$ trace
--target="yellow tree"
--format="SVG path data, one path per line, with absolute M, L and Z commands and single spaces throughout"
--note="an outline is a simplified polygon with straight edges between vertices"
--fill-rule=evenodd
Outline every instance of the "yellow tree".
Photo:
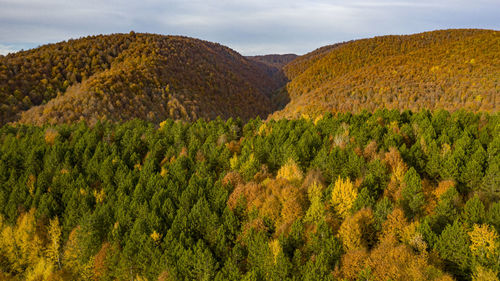
M 373 243 L 375 239 L 375 234 L 373 213 L 371 209 L 364 208 L 353 215 L 345 219 L 341 225 L 338 234 L 341 239 L 345 249 L 348 250 L 364 249 L 368 249 Z
M 495 263 L 499 256 L 499 244 L 498 239 L 499 237 L 494 228 L 493 228 L 486 224 L 479 225 L 475 223 L 472 231 L 468 232 L 468 234 L 471 240 L 470 249 L 474 257 L 482 264 L 486 265 L 491 263 Z
M 306 213 L 305 220 L 309 222 L 317 222 L 324 218 L 324 213 L 325 209 L 322 200 L 322 187 L 318 182 L 313 182 L 308 189 L 308 197 L 310 202 L 310 206 Z
M 15 226 L 11 226 L 3 223 L 0 223 L 2 227 L 0 235 L 0 254 L 4 256 L 9 263 L 12 271 L 21 273 L 27 268 L 36 265 L 42 256 L 42 241 L 36 232 L 35 213 L 34 208 L 28 212 L 20 215 Z
M 477 266 L 472 278 L 473 281 L 499 281 L 497 274 L 493 270 L 485 268 L 481 266 Z
M 65 267 L 69 269 L 73 272 L 79 272 L 81 268 L 79 261 L 80 250 L 79 249 L 77 235 L 78 237 L 79 226 L 75 227 L 70 233 L 67 241 L 64 247 L 63 256 L 63 263 Z
M 279 242 L 279 240 L 275 239 L 274 239 L 269 242 L 269 247 L 273 256 L 273 260 L 275 264 L 276 264 L 279 253 L 282 251 L 282 248 Z
M 60 245 L 61 237 L 61 228 L 59 222 L 58 217 L 53 218 L 55 219 L 50 220 L 49 229 L 48 228 L 49 240 L 49 244 L 47 245 L 46 252 L 48 258 L 53 264 L 57 264 L 59 269 L 61 269 Z
M 343 218 L 347 217 L 352 206 L 357 196 L 357 190 L 352 183 L 348 177 L 345 181 L 339 176 L 335 183 L 334 187 L 332 191 L 332 197 L 331 201 L 334 208 L 337 213 Z
M 289 181 L 290 182 L 298 182 L 302 180 L 303 176 L 303 174 L 300 168 L 293 159 L 290 158 L 285 165 L 282 166 L 279 170 L 277 174 L 276 178 L 283 178 Z

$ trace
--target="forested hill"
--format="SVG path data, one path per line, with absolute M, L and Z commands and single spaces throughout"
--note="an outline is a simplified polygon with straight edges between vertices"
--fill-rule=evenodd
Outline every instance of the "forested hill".
M 298 56 L 294 54 L 287 54 L 281 55 L 277 54 L 273 54 L 271 55 L 249 56 L 247 56 L 248 59 L 256 61 L 270 66 L 279 69 L 281 69 L 288 64 L 297 58 Z
M 169 281 L 173 280 L 348 281 L 368 280 L 381 281 L 475 281 L 496 280 L 500 269 L 500 114 L 437 111 L 405 112 L 379 110 L 374 113 L 326 115 L 321 118 L 271 121 L 251 120 L 245 124 L 235 119 L 188 122 L 163 121 L 160 126 L 140 120 L 125 122 L 98 122 L 92 127 L 83 123 L 53 126 L 7 125 L 0 128 L 0 280 L 130 280 Z
M 291 81 L 286 87 L 291 100 L 285 109 L 274 114 L 274 118 L 285 117 L 297 117 L 303 114 L 315 115 L 327 112 L 358 112 L 364 109 L 371 111 L 380 108 L 419 110 L 423 108 L 455 110 L 460 108 L 475 111 L 497 111 L 500 107 L 500 31 L 467 29 L 460 30 L 442 30 L 402 36 L 385 36 L 347 42 L 324 47 L 296 59 L 284 67 L 285 73 Z
M 169 118 L 191 120 L 201 117 L 212 119 L 218 116 L 223 118 L 240 117 L 245 120 L 257 116 L 265 117 L 275 109 L 270 100 L 275 90 L 281 87 L 286 80 L 272 74 L 275 68 L 248 59 L 228 48 L 218 44 L 185 37 L 132 33 L 94 36 L 49 45 L 0 57 L 0 124 L 19 120 L 24 123 L 64 123 L 82 120 L 92 123 L 104 119 L 116 121 L 138 118 L 156 122 Z
M 386 36 L 340 43 L 323 47 L 301 57 L 292 54 L 245 57 L 228 48 L 215 43 L 185 37 L 135 33 L 93 36 L 49 45 L 0 57 L 0 124 L 11 122 L 40 124 L 49 123 L 68 123 L 84 120 L 92 124 L 99 120 L 123 121 L 138 118 L 157 123 L 167 118 L 187 120 L 239 117 L 245 120 L 259 116 L 265 119 L 270 113 L 272 118 L 318 115 L 328 112 L 358 112 L 365 109 L 372 111 L 381 108 L 405 110 L 435 109 L 485 111 L 497 111 L 500 107 L 500 31 L 464 29 L 435 31 L 405 36 Z

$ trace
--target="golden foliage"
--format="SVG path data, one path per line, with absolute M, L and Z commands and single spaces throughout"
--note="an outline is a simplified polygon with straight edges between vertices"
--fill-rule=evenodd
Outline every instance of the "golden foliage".
M 390 243 L 382 243 L 371 252 L 367 264 L 372 270 L 375 280 L 413 281 L 430 280 L 454 280 L 448 275 L 443 273 L 438 269 L 428 263 L 425 255 L 416 255 L 407 245 L 394 245 Z
M 386 221 L 383 223 L 381 236 L 380 240 L 385 241 L 391 241 L 396 242 L 401 240 L 405 229 L 408 225 L 404 212 L 401 208 L 395 208 L 387 217 Z
M 295 162 L 294 160 L 290 158 L 286 163 L 285 165 L 284 165 L 278 170 L 276 178 L 282 178 L 287 180 L 290 182 L 300 182 L 303 178 L 303 174 L 300 168 Z
M 161 234 L 160 234 L 154 230 L 151 234 L 150 236 L 155 243 L 158 243 L 159 242 L 161 238 Z
M 391 172 L 391 177 L 387 189 L 384 190 L 384 195 L 396 201 L 401 199 L 402 185 L 404 176 L 407 170 L 407 166 L 404 162 L 397 148 L 391 147 L 387 153 L 385 153 L 384 158 L 385 163 L 387 163 L 390 168 Z
M 279 242 L 279 240 L 275 239 L 274 239 L 269 242 L 269 247 L 271 251 L 273 258 L 274 263 L 276 263 L 279 254 L 282 250 L 282 248 Z
M 80 251 L 77 238 L 80 227 L 75 227 L 70 233 L 63 250 L 63 264 L 71 270 L 71 271 L 76 272 L 82 271 L 82 266 L 79 261 Z
M 50 221 L 48 232 L 49 238 L 49 243 L 46 248 L 47 257 L 52 264 L 57 265 L 60 270 L 61 268 L 61 228 L 58 217 L 56 217 Z
M 244 184 L 242 178 L 236 173 L 231 174 L 227 174 L 223 182 L 229 183 L 233 181 L 236 185 L 227 202 L 229 208 L 234 209 L 240 204 L 248 211 L 257 210 L 260 216 L 269 218 L 276 226 L 277 232 L 281 233 L 287 229 L 295 220 L 303 216 L 305 212 L 305 200 L 306 202 L 305 190 L 290 184 L 290 182 L 282 178 L 275 178 L 277 179 L 268 178 L 261 183 L 257 183 L 253 181 Z
M 439 199 L 440 201 L 441 196 L 450 188 L 454 187 L 456 184 L 454 180 L 444 180 L 440 182 L 439 182 L 438 186 L 432 193 L 438 201 Z
M 31 173 L 28 177 L 27 184 L 26 182 L 30 195 L 33 196 L 35 187 L 36 180 L 36 176 L 32 174 Z
M 0 248 L 3 253 L 3 256 L 10 262 L 11 266 L 14 271 L 21 272 L 28 266 L 37 264 L 39 259 L 43 256 L 42 239 L 37 232 L 35 218 L 35 212 L 33 208 L 27 213 L 20 215 L 15 226 L 10 226 L 6 224 L 2 223 L 2 227 L 0 235 Z
M 378 145 L 376 141 L 374 140 L 372 140 L 366 145 L 363 151 L 363 156 L 368 160 L 372 160 L 376 156 L 378 149 Z
M 271 99 L 273 93 L 285 84 L 286 80 L 280 69 L 273 66 L 252 61 L 219 44 L 185 37 L 148 34 L 114 34 L 88 37 L 44 46 L 27 51 L 0 57 L 0 119 L 0 124 L 21 119 L 25 123 L 66 123 L 84 120 L 92 124 L 100 120 L 122 121 L 137 118 L 159 123 L 167 118 L 193 120 L 200 118 L 215 119 L 218 115 L 225 119 L 239 117 L 245 120 L 258 116 L 265 117 L 278 106 Z
M 54 268 L 54 266 L 52 262 L 48 261 L 44 258 L 40 258 L 34 266 L 29 268 L 26 272 L 26 280 L 28 281 L 49 280 L 49 277 L 53 274 Z
M 106 263 L 106 257 L 108 252 L 110 248 L 110 244 L 106 242 L 101 246 L 101 248 L 94 258 L 93 271 L 93 279 L 96 280 L 100 280 L 106 273 L 108 269 Z
M 468 232 L 471 242 L 470 249 L 473 255 L 477 257 L 481 260 L 488 260 L 493 259 L 500 255 L 499 240 L 499 236 L 494 228 L 486 224 L 479 225 L 475 223 L 472 231 Z
M 353 216 L 347 217 L 341 225 L 338 234 L 341 239 L 345 249 L 349 250 L 364 249 L 368 249 L 370 245 L 372 245 L 375 240 L 374 219 L 372 210 L 366 208 L 356 212 Z
M 385 36 L 352 41 L 320 48 L 295 60 L 284 68 L 291 82 L 287 83 L 287 90 L 292 100 L 283 110 L 273 113 L 272 118 L 298 118 L 304 114 L 313 115 L 328 112 L 359 112 L 363 110 L 373 111 L 382 108 L 417 111 L 421 109 L 440 109 L 455 110 L 461 108 L 474 111 L 497 111 L 499 106 L 497 99 L 498 90 L 496 80 L 500 75 L 500 60 L 497 55 L 500 51 L 500 31 L 484 30 L 460 29 L 462 30 L 442 30 L 402 36 Z
M 163 121 L 159 123 L 159 128 L 162 129 L 164 128 L 167 123 L 167 120 Z
M 165 177 L 167 175 L 168 171 L 165 167 L 162 166 L 161 168 L 160 175 L 161 177 Z
M 369 255 L 368 251 L 365 249 L 352 249 L 354 250 L 349 250 L 342 256 L 341 261 L 341 268 L 337 268 L 334 273 L 335 277 L 340 280 L 346 279 L 347 280 L 356 280 L 359 274 L 365 267 L 366 260 L 368 259 Z
M 498 274 L 498 273 L 492 270 L 481 266 L 477 266 L 475 269 L 475 272 L 473 273 L 472 280 L 475 281 L 499 281 Z
M 47 128 L 49 129 L 46 129 L 44 137 L 46 143 L 50 145 L 53 145 L 58 135 L 59 135 L 58 131 L 52 128 Z
M 96 203 L 103 203 L 106 196 L 105 191 L 102 189 L 98 190 L 100 191 L 94 190 L 93 193 L 94 198 L 95 196 Z
M 341 267 L 335 270 L 334 275 L 340 280 L 358 280 L 359 274 L 363 269 L 369 269 L 374 280 L 415 281 L 429 280 L 442 281 L 454 281 L 450 275 L 445 274 L 433 265 L 426 259 L 426 255 L 417 255 L 409 247 L 405 245 L 383 242 L 370 252 L 365 249 L 359 249 L 349 250 L 342 256 L 341 263 Z
M 335 210 L 340 216 L 344 218 L 348 216 L 350 210 L 357 196 L 357 190 L 352 183 L 349 178 L 345 180 L 339 177 L 335 183 L 332 191 L 332 195 L 331 202 Z
M 237 185 L 243 184 L 243 180 L 241 176 L 238 172 L 232 171 L 231 171 L 227 173 L 222 180 L 223 185 L 228 186 L 226 185 L 231 185 L 234 187 L 239 186 Z
M 308 188 L 307 193 L 310 204 L 309 208 L 306 213 L 305 218 L 305 222 L 317 222 L 324 218 L 325 206 L 322 200 L 323 191 L 324 187 L 317 182 L 313 182 Z

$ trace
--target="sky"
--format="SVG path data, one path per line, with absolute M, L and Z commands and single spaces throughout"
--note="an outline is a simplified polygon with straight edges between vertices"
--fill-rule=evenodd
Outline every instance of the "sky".
M 183 35 L 220 43 L 229 47 L 245 55 L 293 53 L 304 54 L 322 46 L 339 42 L 382 35 L 397 34 L 409 34 L 439 29 L 458 28 L 480 28 L 500 30 L 500 0 L 419 0 L 415 1 L 383 0 L 312 0 L 308 1 L 302 0 L 149 0 L 0 0 L 0 55 L 7 53 L 89 35 L 117 33 L 128 33 L 129 31 L 155 33 L 167 35 Z

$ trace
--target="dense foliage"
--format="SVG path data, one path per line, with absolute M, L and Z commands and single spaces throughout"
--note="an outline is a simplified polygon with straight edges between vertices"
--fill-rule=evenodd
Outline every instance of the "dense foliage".
M 284 54 L 282 55 L 274 54 L 271 55 L 247 56 L 248 59 L 265 64 L 278 69 L 281 69 L 288 64 L 296 59 L 298 56 L 294 54 Z
M 406 280 L 498 280 L 500 251 L 500 115 L 459 111 L 452 113 L 445 111 L 413 113 L 383 110 L 373 113 L 328 115 L 315 119 L 270 121 L 252 120 L 246 124 L 232 119 L 189 123 L 167 120 L 157 125 L 143 121 L 121 123 L 97 122 L 92 128 L 82 123 L 55 126 L 7 125 L 0 129 L 0 279 L 27 280 Z
M 272 94 L 286 82 L 280 69 L 247 59 L 234 51 L 218 44 L 185 37 L 134 33 L 129 34 L 121 34 L 93 36 L 45 46 L 0 57 L 0 124 L 20 119 L 25 123 L 66 123 L 84 120 L 94 123 L 98 120 L 122 121 L 137 118 L 155 122 L 169 118 L 192 120 L 198 118 L 239 117 L 245 120 L 259 116 L 264 117 L 275 109 L 271 101 Z
M 273 117 L 299 117 L 303 114 L 314 115 L 326 112 L 359 112 L 365 109 L 371 111 L 381 108 L 405 110 L 436 109 L 456 110 L 461 108 L 473 111 L 498 111 L 500 106 L 500 31 L 471 29 L 469 30 L 443 30 L 403 36 L 385 36 L 347 42 L 324 47 L 300 57 L 284 67 L 285 72 L 291 81 L 287 86 L 291 101 L 284 110 L 276 113 Z

